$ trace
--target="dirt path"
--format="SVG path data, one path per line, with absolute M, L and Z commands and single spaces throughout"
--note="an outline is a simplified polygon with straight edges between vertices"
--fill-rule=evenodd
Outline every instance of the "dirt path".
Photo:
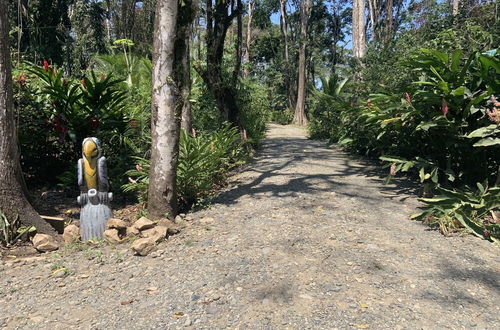
M 8 328 L 156 329 L 194 328 L 301 329 L 444 329 L 498 329 L 500 325 L 500 261 L 497 247 L 470 236 L 447 238 L 417 222 L 408 220 L 407 216 L 415 212 L 416 201 L 403 186 L 383 186 L 377 170 L 319 142 L 306 140 L 303 130 L 271 124 L 270 134 L 256 162 L 234 178 L 234 182 L 209 208 L 193 214 L 194 220 L 179 234 L 161 245 L 160 250 L 147 257 L 131 257 L 126 243 L 115 247 L 88 248 L 74 253 L 60 252 L 26 260 L 0 261 L 0 325 Z M 51 270 L 66 267 L 68 274 Z

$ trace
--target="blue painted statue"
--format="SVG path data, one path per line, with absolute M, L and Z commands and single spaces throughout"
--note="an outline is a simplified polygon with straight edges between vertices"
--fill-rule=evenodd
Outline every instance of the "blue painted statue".
M 99 140 L 93 137 L 88 137 L 82 143 L 82 158 L 78 160 L 78 184 L 80 188 L 80 195 L 77 199 L 78 203 L 82 206 L 80 214 L 80 232 L 82 241 L 87 241 L 91 239 L 103 239 L 103 234 L 106 229 L 108 219 L 113 216 L 110 206 L 110 202 L 113 194 L 108 192 L 109 188 L 106 163 L 106 158 L 102 156 L 102 152 Z

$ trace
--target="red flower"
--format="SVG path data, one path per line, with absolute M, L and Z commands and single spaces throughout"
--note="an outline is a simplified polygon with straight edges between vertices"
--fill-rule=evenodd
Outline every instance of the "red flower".
M 106 77 L 106 76 L 103 72 L 101 75 L 101 81 L 103 81 Z
M 85 89 L 86 87 L 85 79 L 82 79 L 81 82 L 82 85 Z
M 99 120 L 95 117 L 94 117 L 90 119 L 89 123 L 92 128 L 96 129 L 98 128 L 100 124 Z
M 409 94 L 410 93 L 405 92 L 404 95 L 405 101 L 406 99 L 407 103 L 411 103 L 411 98 Z
M 449 110 L 447 103 L 445 99 L 442 99 L 442 111 L 443 115 L 447 116 L 446 115 L 448 114 Z
M 49 64 L 44 58 L 43 63 L 43 67 L 46 72 L 47 72 L 49 67 Z

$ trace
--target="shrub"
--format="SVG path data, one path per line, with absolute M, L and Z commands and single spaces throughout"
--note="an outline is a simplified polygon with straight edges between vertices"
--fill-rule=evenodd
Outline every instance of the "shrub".
M 192 136 L 182 129 L 180 137 L 179 155 L 177 177 L 178 197 L 182 208 L 187 208 L 202 198 L 210 194 L 215 186 L 223 183 L 228 170 L 245 162 L 247 155 L 243 142 L 240 138 L 238 130 L 226 124 L 220 131 Z M 146 200 L 149 181 L 149 175 L 150 163 L 148 159 L 136 157 L 137 164 L 134 169 L 127 171 L 130 182 L 122 186 L 124 192 L 136 192 L 142 201 Z

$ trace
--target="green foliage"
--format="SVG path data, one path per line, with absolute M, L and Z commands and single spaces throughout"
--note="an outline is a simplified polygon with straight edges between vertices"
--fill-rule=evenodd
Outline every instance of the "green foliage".
M 0 210 L 0 245 L 7 246 L 14 244 L 17 240 L 22 238 L 25 235 L 34 232 L 36 229 L 32 226 L 29 227 L 20 225 L 20 221 L 19 216 L 15 217 L 13 220 L 9 221 L 5 214 Z
M 309 101 L 310 106 L 309 119 L 309 124 L 308 128 L 310 138 L 315 139 L 329 139 L 333 142 L 337 142 L 340 136 L 339 130 L 341 126 L 341 119 L 340 115 L 344 108 L 348 107 L 345 101 L 350 95 L 344 91 L 346 84 L 350 78 L 342 78 L 336 75 L 333 75 L 328 78 L 322 78 L 321 90 L 313 89 L 312 96 Z
M 472 190 L 462 187 L 484 181 L 484 186 L 493 186 L 498 177 L 500 144 L 500 106 L 495 96 L 500 93 L 500 57 L 497 50 L 484 51 L 484 47 L 490 43 L 487 32 L 476 26 L 469 25 L 464 27 L 470 34 L 454 43 L 459 36 L 457 31 L 443 30 L 435 34 L 434 38 L 421 43 L 425 45 L 440 45 L 435 48 L 424 48 L 417 51 L 408 44 L 413 39 L 403 36 L 391 53 L 402 56 L 396 59 L 388 57 L 392 50 L 382 50 L 385 60 L 379 59 L 373 54 L 367 56 L 369 65 L 362 82 L 351 87 L 368 89 L 368 95 L 358 104 L 339 106 L 337 99 L 327 97 L 325 91 L 333 93 L 334 89 L 326 84 L 323 92 L 316 92 L 310 127 L 311 136 L 315 138 L 329 138 L 350 151 L 378 157 L 390 167 L 388 181 L 399 172 L 406 172 L 417 177 L 424 187 L 423 196 L 431 197 L 434 189 L 438 195 L 434 198 L 423 198 L 423 202 L 428 204 L 426 211 L 418 218 L 440 226 L 442 231 L 464 228 L 478 235 L 489 239 L 498 235 L 498 228 L 488 223 L 485 217 L 499 206 L 490 200 L 498 199 L 498 188 Z M 410 51 L 399 48 L 406 45 Z M 388 72 L 391 76 L 380 73 Z
M 228 170 L 245 162 L 247 155 L 246 149 L 237 129 L 226 124 L 222 129 L 214 132 L 192 136 L 185 131 L 181 130 L 177 176 L 178 197 L 182 207 L 188 207 L 212 192 L 215 186 L 223 183 Z M 136 192 L 142 201 L 146 201 L 149 179 L 150 161 L 136 156 L 137 166 L 126 173 L 129 177 L 129 182 L 121 187 L 127 192 Z
M 468 232 L 485 239 L 496 241 L 500 240 L 500 224 L 488 218 L 493 212 L 500 210 L 500 187 L 495 187 L 489 188 L 477 182 L 477 190 L 473 191 L 469 189 L 452 190 L 439 188 L 439 195 L 433 198 L 425 198 L 421 199 L 426 205 L 423 212 L 412 216 L 412 217 L 426 222 L 433 226 L 437 226 L 445 234 L 464 227 Z
M 243 80 L 238 91 L 238 98 L 240 109 L 240 115 L 243 126 L 246 130 L 248 143 L 249 142 L 254 145 L 258 145 L 260 141 L 264 138 L 266 129 L 266 124 L 271 118 L 270 106 L 265 87 L 251 80 Z

